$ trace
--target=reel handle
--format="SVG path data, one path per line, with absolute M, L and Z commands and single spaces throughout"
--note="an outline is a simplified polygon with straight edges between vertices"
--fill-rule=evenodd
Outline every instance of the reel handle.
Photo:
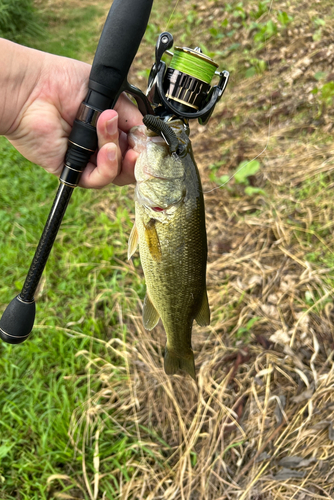
M 124 90 L 129 90 L 136 94 L 140 104 L 139 109 L 144 114 L 153 113 L 152 109 L 145 96 L 127 82 L 127 76 L 129 69 L 136 54 L 147 25 L 152 6 L 154 0 L 114 0 L 106 20 L 97 49 L 91 70 L 86 98 L 80 105 L 69 139 L 69 143 L 57 193 L 46 224 L 22 289 L 19 295 L 12 300 L 5 310 L 0 320 L 0 338 L 8 343 L 17 344 L 27 339 L 33 327 L 35 316 L 35 303 L 34 296 L 39 282 L 73 191 L 79 182 L 81 175 L 91 156 L 97 148 L 97 139 L 96 126 L 98 118 L 102 111 L 114 107 L 120 94 Z

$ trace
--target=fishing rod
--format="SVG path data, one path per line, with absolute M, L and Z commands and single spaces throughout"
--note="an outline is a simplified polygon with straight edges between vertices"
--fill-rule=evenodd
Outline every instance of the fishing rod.
M 89 77 L 88 90 L 86 97 L 80 106 L 70 135 L 62 173 L 61 172 L 59 187 L 27 276 L 20 294 L 11 301 L 4 312 L 0 322 L 0 335 L 3 340 L 12 344 L 21 343 L 28 337 L 32 329 L 35 317 L 35 303 L 34 296 L 39 282 L 74 188 L 78 185 L 81 175 L 91 156 L 97 149 L 97 139 L 96 126 L 99 116 L 103 111 L 114 107 L 121 92 L 125 91 L 133 95 L 137 101 L 140 111 L 145 115 L 153 112 L 147 100 L 142 98 L 142 93 L 127 82 L 128 72 L 145 32 L 152 6 L 154 0 L 114 0 L 106 20 L 96 52 Z
M 188 128 L 188 120 L 196 118 L 202 124 L 206 124 L 228 83 L 229 71 L 216 72 L 218 66 L 211 58 L 203 54 L 200 48 L 175 47 L 174 53 L 169 50 L 173 45 L 173 36 L 167 32 L 160 33 L 155 50 L 155 60 L 150 73 L 146 95 L 127 81 L 128 71 L 136 54 L 148 22 L 153 0 L 114 0 L 108 15 L 97 49 L 90 74 L 87 96 L 80 106 L 69 139 L 69 143 L 57 192 L 44 229 L 21 292 L 9 303 L 0 320 L 0 338 L 9 344 L 20 344 L 29 337 L 34 324 L 36 309 L 34 296 L 74 188 L 78 185 L 80 177 L 90 158 L 97 148 L 97 139 L 96 126 L 98 118 L 103 110 L 113 108 L 122 92 L 130 93 L 135 99 L 147 127 L 159 134 L 165 139 L 170 148 L 171 154 L 176 154 L 182 145 L 176 144 L 172 129 L 168 125 L 168 121 L 179 117 Z M 172 57 L 169 68 L 161 58 L 166 54 Z M 211 87 L 211 81 L 215 74 L 220 77 L 218 84 Z

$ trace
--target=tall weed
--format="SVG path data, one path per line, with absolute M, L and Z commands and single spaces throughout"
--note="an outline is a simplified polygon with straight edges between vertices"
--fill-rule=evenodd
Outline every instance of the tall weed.
M 41 21 L 35 8 L 32 0 L 0 0 L 0 37 L 1 37 L 20 43 L 24 43 L 27 38 L 39 36 L 44 32 L 41 26 Z

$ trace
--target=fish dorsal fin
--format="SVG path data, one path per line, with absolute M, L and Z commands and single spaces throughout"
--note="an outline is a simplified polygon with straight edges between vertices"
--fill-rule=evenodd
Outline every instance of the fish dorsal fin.
M 130 260 L 132 256 L 135 252 L 138 246 L 139 239 L 138 235 L 138 231 L 136 225 L 137 224 L 134 224 L 131 231 L 128 242 L 128 260 Z
M 160 262 L 162 257 L 161 248 L 159 238 L 155 227 L 156 221 L 155 219 L 150 219 L 148 223 L 146 224 L 145 225 L 145 237 L 148 248 L 152 257 L 156 262 Z
M 210 324 L 210 311 L 208 301 L 207 292 L 205 288 L 202 298 L 201 306 L 195 318 L 196 321 L 199 326 L 206 326 Z
M 152 330 L 157 324 L 159 320 L 160 316 L 159 314 L 152 303 L 147 293 L 144 300 L 143 311 L 143 323 L 146 330 Z

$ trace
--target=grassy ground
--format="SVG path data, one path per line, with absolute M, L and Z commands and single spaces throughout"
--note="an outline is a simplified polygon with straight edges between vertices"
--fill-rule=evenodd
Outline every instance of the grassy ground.
M 93 380 L 87 385 L 86 356 L 93 350 L 98 353 L 100 339 L 113 341 L 126 334 L 118 323 L 119 314 L 114 301 L 121 307 L 128 292 L 131 271 L 119 263 L 118 259 L 125 260 L 127 237 L 131 227 L 129 215 L 133 205 L 126 195 L 127 190 L 110 188 L 104 193 L 80 190 L 75 192 L 45 271 L 38 295 L 36 323 L 31 341 L 15 347 L 1 343 L 0 350 L 1 381 L 0 386 L 1 414 L 0 423 L 0 499 L 38 499 L 54 497 L 47 478 L 55 474 L 69 474 L 84 485 L 82 477 L 82 454 L 77 452 L 69 440 L 68 431 L 73 410 L 84 406 L 92 391 L 97 391 L 101 384 Z M 1 297 L 2 309 L 21 288 L 31 259 L 51 205 L 58 181 L 20 156 L 4 138 L 0 138 L 1 170 L 0 218 L 1 224 Z M 29 45 L 66 56 L 89 60 L 101 27 L 101 17 L 106 11 L 106 6 L 85 4 L 55 6 L 44 16 L 49 24 L 47 39 L 30 41 Z M 127 462 L 121 457 L 130 447 L 112 423 L 109 430 L 112 435 L 117 434 L 121 444 L 117 443 L 117 456 L 121 463 Z M 110 206 L 115 210 L 110 219 L 97 206 L 111 192 Z M 111 439 L 100 453 L 108 457 L 116 445 Z M 116 359 L 118 379 L 122 379 L 124 361 Z M 111 499 L 120 486 L 113 484 L 107 490 Z M 143 284 L 136 278 L 138 292 L 144 291 Z M 69 488 L 64 484 L 56 489 L 64 492 Z M 135 304 L 138 298 L 132 292 L 130 299 Z M 74 326 L 79 334 L 73 336 L 71 330 Z M 130 450 L 128 456 L 137 455 Z M 86 492 L 82 498 L 90 498 Z
M 183 0 L 168 23 L 175 2 L 156 2 L 145 39 L 131 72 L 131 81 L 144 89 L 147 69 L 151 65 L 156 34 L 168 27 L 179 45 L 200 45 L 231 73 L 230 84 L 207 129 L 193 123 L 192 138 L 205 193 L 209 247 L 208 290 L 213 322 L 207 330 L 194 327 L 194 345 L 199 388 L 182 376 L 167 377 L 161 368 L 165 338 L 161 325 L 150 334 L 142 328 L 140 302 L 146 293 L 139 261 L 126 262 L 126 243 L 133 217 L 132 189 L 107 188 L 101 192 L 76 191 L 48 264 L 38 296 L 37 323 L 31 340 L 18 347 L 1 344 L 0 499 L 62 498 L 102 499 L 293 499 L 334 498 L 333 440 L 333 305 L 334 267 L 332 233 L 333 209 L 331 189 L 333 182 L 332 118 L 334 89 L 332 33 L 333 8 L 330 2 L 299 2 L 207 2 L 202 5 Z M 0 211 L 1 231 L 1 302 L 3 307 L 21 287 L 58 181 L 24 160 L 2 138 Z M 65 2 L 58 0 L 44 14 L 49 24 L 47 41 L 33 41 L 38 48 L 90 61 L 108 4 L 90 0 Z

